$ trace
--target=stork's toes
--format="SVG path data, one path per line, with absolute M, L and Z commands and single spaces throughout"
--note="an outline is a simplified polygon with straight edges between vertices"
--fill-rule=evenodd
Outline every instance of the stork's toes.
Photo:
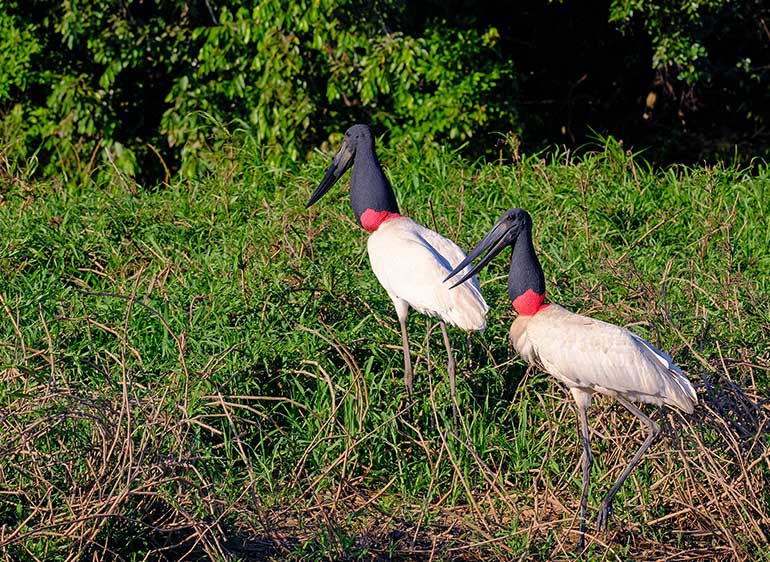
M 598 531 L 604 531 L 608 529 L 609 518 L 613 515 L 613 509 L 611 503 L 606 503 L 603 501 L 600 506 L 597 518 L 596 527 Z
M 585 549 L 585 540 L 583 532 L 581 532 L 578 539 L 577 546 L 575 553 L 577 556 L 581 556 Z

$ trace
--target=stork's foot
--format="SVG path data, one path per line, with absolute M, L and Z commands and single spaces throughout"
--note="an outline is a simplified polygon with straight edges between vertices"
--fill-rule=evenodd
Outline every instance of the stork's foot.
M 608 528 L 609 520 L 613 513 L 612 502 L 607 502 L 605 499 L 601 504 L 599 510 L 596 523 L 596 527 L 598 531 L 606 531 Z
M 579 529 L 579 533 L 575 555 L 579 556 L 581 555 L 585 549 L 585 539 L 586 523 L 584 515 L 582 515 L 580 520 Z
M 578 556 L 582 555 L 585 549 L 585 540 L 584 533 L 582 530 L 579 535 L 579 536 L 575 553 Z

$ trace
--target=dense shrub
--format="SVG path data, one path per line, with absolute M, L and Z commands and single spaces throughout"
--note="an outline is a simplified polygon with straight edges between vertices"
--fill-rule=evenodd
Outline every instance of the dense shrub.
M 494 27 L 485 31 L 449 29 L 437 22 L 416 36 L 390 29 L 389 21 L 397 22 L 400 10 L 397 2 L 375 2 L 364 10 L 348 0 L 264 1 L 251 8 L 248 2 L 231 3 L 214 13 L 207 2 L 195 9 L 183 0 L 149 2 L 102 0 L 86 3 L 0 2 L 0 21 L 8 33 L 3 44 L 7 53 L 0 63 L 14 79 L 0 86 L 0 100 L 6 113 L 6 128 L 22 123 L 27 155 L 41 146 L 51 174 L 60 169 L 89 174 L 95 157 L 104 158 L 124 173 L 137 174 L 141 165 L 159 167 L 154 154 L 161 155 L 163 166 L 174 165 L 177 157 L 186 172 L 196 169 L 198 152 L 217 140 L 216 132 L 233 124 L 261 144 L 268 159 L 285 162 L 297 159 L 308 146 L 336 130 L 344 129 L 353 119 L 362 119 L 413 135 L 416 140 L 453 139 L 461 141 L 498 122 L 516 124 L 511 99 L 513 88 L 511 64 L 499 57 Z
M 528 151 L 558 142 L 579 146 L 591 129 L 621 136 L 636 144 L 685 147 L 683 132 L 726 141 L 726 147 L 683 149 L 694 160 L 707 153 L 730 152 L 742 137 L 766 147 L 770 72 L 767 45 L 768 8 L 760 1 L 697 0 L 683 4 L 672 0 L 607 0 L 603 6 L 571 0 L 522 6 L 511 2 L 432 2 L 317 0 L 211 3 L 206 0 L 102 0 L 65 2 L 0 0 L 0 148 L 5 166 L 23 166 L 27 172 L 61 176 L 64 181 L 87 176 L 107 166 L 151 184 L 179 169 L 191 176 L 207 166 L 201 156 L 235 134 L 258 145 L 267 161 L 283 165 L 304 158 L 307 152 L 356 121 L 368 121 L 395 143 L 408 139 L 422 145 L 436 142 L 467 147 L 474 155 L 496 153 L 494 137 L 510 131 L 521 137 Z M 639 128 L 646 136 L 627 134 Z
M 756 135 L 761 135 L 768 124 L 766 108 L 770 105 L 770 34 L 767 27 L 770 20 L 770 5 L 760 0 L 743 0 L 735 2 L 724 0 L 689 0 L 685 2 L 670 0 L 655 0 L 647 3 L 635 0 L 611 0 L 610 21 L 619 23 L 623 31 L 630 32 L 640 26 L 651 40 L 651 64 L 656 73 L 656 83 L 659 90 L 678 103 L 677 115 L 684 125 L 690 114 L 706 108 L 715 122 L 725 123 L 725 115 L 744 120 Z M 654 103 L 651 98 L 648 102 L 649 110 Z

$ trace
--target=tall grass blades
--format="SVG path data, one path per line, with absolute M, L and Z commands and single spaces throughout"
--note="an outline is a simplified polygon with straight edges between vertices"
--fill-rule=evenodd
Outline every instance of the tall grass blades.
M 122 178 L 77 188 L 35 183 L 24 170 L 3 168 L 0 207 L 0 554 L 12 560 L 499 559 L 549 560 L 574 556 L 580 488 L 579 445 L 571 401 L 550 377 L 526 367 L 507 347 L 510 306 L 505 290 L 506 260 L 494 262 L 480 280 L 491 312 L 484 335 L 451 334 L 457 353 L 461 423 L 454 433 L 440 330 L 419 314 L 410 319 L 415 369 L 415 403 L 409 404 L 403 387 L 399 329 L 390 301 L 368 268 L 364 236 L 353 220 L 344 188 L 330 193 L 324 206 L 307 210 L 303 206 L 328 162 L 318 154 L 296 172 L 268 168 L 247 145 L 210 156 L 211 175 L 197 181 L 176 181 L 156 190 L 145 190 Z M 403 212 L 468 248 L 506 207 L 522 206 L 534 216 L 535 242 L 546 272 L 550 299 L 580 312 L 627 326 L 671 354 L 695 382 L 701 403 L 692 417 L 652 412 L 666 431 L 619 493 L 609 533 L 589 532 L 589 559 L 768 560 L 770 525 L 770 455 L 768 451 L 770 303 L 770 169 L 759 164 L 749 171 L 726 167 L 652 169 L 611 139 L 579 160 L 566 153 L 546 159 L 516 154 L 515 164 L 468 164 L 449 152 L 383 154 Z M 591 412 L 595 461 L 590 514 L 642 439 L 642 427 L 609 400 L 598 400 Z

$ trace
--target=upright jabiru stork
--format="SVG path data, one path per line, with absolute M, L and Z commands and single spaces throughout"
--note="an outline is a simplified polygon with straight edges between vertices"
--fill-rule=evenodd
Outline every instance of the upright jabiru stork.
M 307 208 L 315 203 L 352 167 L 350 183 L 350 202 L 357 221 L 369 234 L 367 246 L 372 270 L 392 301 L 400 324 L 403 346 L 405 384 L 410 398 L 413 391 L 413 374 L 406 323 L 409 308 L 439 319 L 448 358 L 448 370 L 451 397 L 456 417 L 455 363 L 445 324 L 449 323 L 466 331 L 482 331 L 485 327 L 488 308 L 481 294 L 478 281 L 475 277 L 453 292 L 442 280 L 466 257 L 464 252 L 452 241 L 400 214 L 393 190 L 376 156 L 373 136 L 368 126 L 357 124 L 347 130 L 340 148 L 322 180 L 308 201 Z
M 637 465 L 659 432 L 659 426 L 631 401 L 670 406 L 690 414 L 697 403 L 695 390 L 681 369 L 673 363 L 672 358 L 626 328 L 570 312 L 558 305 L 545 303 L 545 278 L 532 242 L 532 219 L 526 211 L 516 208 L 506 211 L 488 233 L 446 279 L 465 272 L 455 286 L 461 285 L 468 277 L 476 274 L 507 246 L 512 246 L 508 284 L 509 295 L 518 314 L 510 329 L 510 341 L 521 357 L 528 363 L 547 372 L 568 387 L 576 403 L 580 431 L 583 446 L 582 465 L 583 483 L 580 510 L 580 532 L 578 548 L 583 550 L 587 501 L 592 460 L 587 412 L 595 392 L 613 397 L 647 426 L 648 435 L 601 503 L 596 523 L 598 530 L 606 530 L 612 511 L 613 499 L 625 480 Z M 464 268 L 485 252 L 483 258 L 469 272 Z

